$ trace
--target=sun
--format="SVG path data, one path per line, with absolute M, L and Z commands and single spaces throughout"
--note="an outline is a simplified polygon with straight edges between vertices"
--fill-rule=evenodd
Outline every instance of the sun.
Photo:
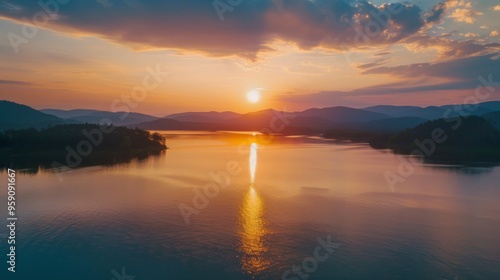
M 256 103 L 260 101 L 261 97 L 261 95 L 259 91 L 254 89 L 255 90 L 250 90 L 247 94 L 247 98 L 248 102 L 252 103 Z

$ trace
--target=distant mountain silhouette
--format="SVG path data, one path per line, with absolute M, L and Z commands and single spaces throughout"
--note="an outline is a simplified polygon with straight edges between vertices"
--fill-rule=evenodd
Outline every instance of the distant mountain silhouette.
M 276 110 L 272 109 L 268 109 L 259 111 L 243 114 L 236 118 L 225 121 L 224 124 L 227 130 L 244 130 L 248 131 L 255 130 L 260 130 L 272 126 L 276 125 L 277 126 L 282 124 L 278 123 L 273 124 L 270 122 L 274 119 L 284 118 L 287 123 L 284 125 L 286 126 L 290 125 L 293 115 L 289 113 L 284 112 L 280 112 Z M 284 117 L 287 116 L 288 118 Z
M 497 112 L 486 113 L 488 114 L 483 115 L 484 118 L 490 120 L 497 129 L 500 129 L 500 111 L 495 111 Z
M 352 123 L 336 124 L 332 126 L 324 132 L 323 137 L 334 139 L 344 139 L 367 142 L 378 136 L 398 132 L 405 129 L 412 128 L 427 121 L 426 119 L 413 117 L 403 117 L 399 118 L 391 118 L 359 123 Z
M 205 123 L 197 122 L 199 123 L 183 122 L 177 120 L 166 118 L 161 118 L 153 121 L 136 124 L 127 125 L 127 127 L 133 127 L 131 128 L 137 127 L 142 129 L 153 130 L 200 130 L 213 131 L 218 129 L 216 124 L 209 123 Z
M 184 121 L 168 118 L 164 118 L 136 125 L 140 128 L 158 130 L 206 130 L 210 131 L 221 130 L 230 130 L 251 131 L 260 129 L 269 126 L 269 122 L 275 111 L 270 109 L 262 111 L 245 114 L 236 114 L 237 118 L 228 118 L 228 116 L 233 114 L 225 114 L 225 117 L 221 117 L 221 113 L 211 112 L 206 114 L 194 113 L 188 113 L 180 115 L 178 114 L 173 116 L 182 119 L 190 119 L 195 120 L 200 118 L 200 116 L 207 115 L 212 116 L 206 120 L 195 122 Z M 208 122 L 207 120 L 212 120 L 212 122 Z
M 152 130 L 194 130 L 217 131 L 258 131 L 266 133 L 299 134 L 320 134 L 327 138 L 344 139 L 355 141 L 369 142 L 372 147 L 392 149 L 396 153 L 409 154 L 419 147 L 417 140 L 423 141 L 432 138 L 433 131 L 438 128 L 443 129 L 447 137 L 446 142 L 437 144 L 435 151 L 425 156 L 425 160 L 455 162 L 473 160 L 500 161 L 500 101 L 486 102 L 472 106 L 458 105 L 432 106 L 427 107 L 382 105 L 358 109 L 343 107 L 314 108 L 292 113 L 269 109 L 243 114 L 231 112 L 189 112 L 169 115 L 163 118 L 137 113 L 112 112 L 82 109 L 72 110 L 45 109 L 41 112 L 27 106 L 7 101 L 0 101 L 0 131 L 8 129 L 29 128 L 39 129 L 67 123 L 86 123 L 95 124 L 106 118 L 112 120 L 115 126 L 124 126 Z M 453 129 L 451 124 L 458 118 L 441 119 L 442 116 L 452 117 L 459 115 L 462 123 L 458 129 Z M 453 114 L 444 114 L 453 110 Z
M 379 113 L 385 114 L 390 116 L 393 117 L 399 117 L 410 116 L 409 114 L 408 116 L 408 111 L 422 109 L 421 107 L 413 106 L 405 106 L 385 105 L 377 105 L 379 106 L 375 106 L 363 108 L 363 110 Z
M 96 112 L 103 112 L 98 110 L 84 109 L 65 110 L 59 109 L 42 109 L 38 111 L 40 111 L 44 113 L 49 114 L 56 116 L 60 118 L 66 119 L 80 116 L 84 116 L 89 115 Z
M 236 118 L 241 116 L 241 114 L 236 113 L 228 111 L 220 112 L 211 111 L 209 112 L 188 112 L 168 115 L 164 118 L 172 119 L 185 122 L 200 122 L 204 123 L 209 122 L 219 122 L 228 120 Z
M 373 121 L 365 123 L 358 124 L 358 128 L 369 131 L 390 132 L 396 132 L 401 131 L 405 129 L 412 128 L 427 121 L 426 119 L 417 117 L 399 117 L 397 118 L 392 118 Z
M 478 105 L 447 105 L 439 107 L 442 108 L 446 110 L 454 110 L 455 113 L 451 115 L 459 115 L 466 116 L 470 115 L 477 116 L 481 116 L 487 113 L 490 113 L 491 111 L 490 109 L 486 108 L 481 105 L 477 104 Z M 438 118 L 448 117 L 450 116 L 441 116 Z
M 462 116 L 466 116 L 471 115 L 480 116 L 493 111 L 500 111 L 500 102 L 493 101 L 478 104 L 474 108 L 474 105 L 464 105 L 460 104 L 454 105 L 432 106 L 426 107 L 408 106 L 404 106 L 382 105 L 364 108 L 362 109 L 364 110 L 386 114 L 392 117 L 416 117 L 431 120 L 448 117 L 461 115 Z
M 66 123 L 65 121 L 55 116 L 48 114 L 43 113 L 25 105 L 3 100 L 0 100 L 0 131 L 12 129 L 35 128 L 39 129 Z
M 75 110 L 58 112 L 47 111 L 59 116 L 66 117 L 83 122 L 97 123 L 103 116 L 115 120 L 115 125 L 125 125 L 129 127 L 136 127 L 153 130 L 204 130 L 208 131 L 227 130 L 278 132 L 288 134 L 324 134 L 328 137 L 336 138 L 340 137 L 349 139 L 366 140 L 375 134 L 392 133 L 413 127 L 428 120 L 442 118 L 448 110 L 453 109 L 458 105 L 432 106 L 426 107 L 381 105 L 358 109 L 340 106 L 323 108 L 313 108 L 298 112 L 288 113 L 269 109 L 243 114 L 228 111 L 220 112 L 211 111 L 207 112 L 190 112 L 171 114 L 159 119 L 154 117 L 135 113 L 131 113 L 129 117 L 123 121 L 116 118 L 122 114 L 90 110 Z M 500 107 L 500 102 L 489 102 L 480 104 L 473 112 L 463 111 L 467 114 L 482 115 L 490 112 L 490 108 Z M 142 117 L 148 119 L 141 122 Z M 448 116 L 457 115 L 456 112 Z
M 260 131 L 270 133 L 301 134 L 317 134 L 332 126 L 332 122 L 324 118 L 309 116 L 305 116 L 300 113 L 293 113 L 283 112 L 271 109 L 270 109 L 244 114 L 237 118 L 226 121 L 225 126 L 226 130 L 235 130 Z
M 214 131 L 218 130 L 233 131 L 261 131 L 269 133 L 276 132 L 293 134 L 300 133 L 307 134 L 316 133 L 320 133 L 332 125 L 329 121 L 319 118 L 298 116 L 290 113 L 281 112 L 271 109 L 243 114 L 230 113 L 223 116 L 219 115 L 215 118 L 211 118 L 212 122 L 205 120 L 197 122 L 181 121 L 169 118 L 165 118 L 144 123 L 138 124 L 136 126 L 143 129 L 158 130 L 201 130 Z M 196 120 L 204 114 L 194 113 L 192 116 L 190 112 L 182 115 L 181 119 L 188 120 L 186 119 Z M 222 114 L 213 112 L 208 115 Z M 234 119 L 228 117 L 237 115 Z
M 332 107 L 317 109 L 319 108 L 314 108 L 299 112 L 294 113 L 299 116 L 321 118 L 329 121 L 335 123 L 344 123 L 361 122 L 365 122 L 382 119 L 389 118 L 389 115 L 385 114 L 347 107 L 338 106 L 336 107 Z
M 495 112 L 500 112 L 500 100 L 478 104 L 474 111 L 466 110 L 465 106 L 459 105 L 431 106 L 427 107 L 382 105 L 358 109 L 340 106 L 321 108 L 313 108 L 297 112 L 281 112 L 273 109 L 269 109 L 242 114 L 228 111 L 220 112 L 211 111 L 207 112 L 190 112 L 171 114 L 163 118 L 158 118 L 147 114 L 135 113 L 113 112 L 84 109 L 69 110 L 45 109 L 40 111 L 56 116 L 59 120 L 45 114 L 45 118 L 35 118 L 38 124 L 25 123 L 20 126 L 14 123 L 22 119 L 4 118 L 9 124 L 3 123 L 0 127 L 31 127 L 40 128 L 53 123 L 98 123 L 103 119 L 111 119 L 114 125 L 120 126 L 135 127 L 152 130 L 198 130 L 215 131 L 219 130 L 242 131 L 254 131 L 275 132 L 287 134 L 323 134 L 327 137 L 336 138 L 345 138 L 354 140 L 367 141 L 375 135 L 391 133 L 414 127 L 428 120 L 438 119 L 443 117 L 447 111 L 452 110 L 457 112 L 446 116 L 459 115 L 462 108 L 463 114 L 482 115 L 493 120 L 499 120 Z
M 363 110 L 344 107 L 332 107 L 328 108 L 315 108 L 293 113 L 281 112 L 271 109 L 264 110 L 243 114 L 230 113 L 223 116 L 222 113 L 213 112 L 201 113 L 190 113 L 171 115 L 167 118 L 165 118 L 155 121 L 137 124 L 138 128 L 149 129 L 166 130 L 178 128 L 188 130 L 223 130 L 266 131 L 279 132 L 287 134 L 295 134 L 299 133 L 310 134 L 320 134 L 332 128 L 355 128 L 358 130 L 369 131 L 378 130 L 386 132 L 394 132 L 403 129 L 413 127 L 418 124 L 426 121 L 426 119 L 413 117 L 395 118 L 394 119 L 387 115 Z M 189 122 L 172 122 L 171 116 L 175 117 L 178 120 L 193 120 Z M 200 121 L 202 116 L 206 116 L 206 120 Z M 233 118 L 230 116 L 238 116 Z
M 500 111 L 500 101 L 491 101 L 487 102 L 484 102 L 479 104 L 480 107 L 486 109 L 487 109 L 493 112 L 494 111 Z
M 434 106 L 429 106 L 429 107 L 414 109 L 407 111 L 407 113 L 403 116 L 411 116 L 423 118 L 430 120 L 442 118 L 445 115 L 446 109 L 440 107 Z
M 92 123 L 96 124 L 100 123 L 102 119 L 107 119 L 111 120 L 114 125 L 119 126 L 123 126 L 140 123 L 152 121 L 158 119 L 157 117 L 139 113 L 113 112 L 83 109 L 69 110 L 47 109 L 43 109 L 39 111 L 49 114 L 54 115 L 60 118 L 68 120 L 73 120 L 78 123 Z

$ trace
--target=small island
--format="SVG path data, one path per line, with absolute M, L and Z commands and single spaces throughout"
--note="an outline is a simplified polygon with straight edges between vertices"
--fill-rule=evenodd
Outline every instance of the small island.
M 151 155 L 157 155 L 167 149 L 164 137 L 158 133 L 152 133 L 143 129 L 99 125 L 95 124 L 64 124 L 38 130 L 34 128 L 25 129 L 9 130 L 0 133 L 0 168 L 22 168 L 31 169 L 40 167 L 45 168 L 73 168 L 85 166 L 114 164 L 147 157 Z

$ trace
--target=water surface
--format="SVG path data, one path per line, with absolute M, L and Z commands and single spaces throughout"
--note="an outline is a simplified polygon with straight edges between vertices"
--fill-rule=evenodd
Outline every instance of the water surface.
M 500 168 L 470 168 L 416 164 L 414 173 L 392 189 L 383 175 L 388 171 L 397 173 L 403 157 L 372 149 L 366 145 L 334 142 L 312 137 L 269 137 L 235 133 L 176 133 L 168 134 L 167 144 L 170 149 L 159 156 L 116 166 L 83 168 L 63 173 L 61 182 L 54 172 L 42 170 L 35 174 L 18 174 L 17 273 L 7 273 L 7 264 L 3 260 L 2 279 L 45 279 L 49 280 L 118 279 L 115 273 L 135 276 L 135 280 L 177 279 L 282 279 L 285 272 L 310 260 L 319 244 L 318 239 L 329 240 L 340 245 L 315 267 L 301 268 L 302 276 L 313 279 L 497 279 L 500 274 L 500 205 Z M 6 205 L 7 174 L 2 172 L 0 178 L 5 187 L 0 192 L 2 205 Z M 180 204 L 195 210 L 187 219 L 181 215 Z M 206 186 L 211 186 L 208 198 L 198 199 Z M 284 279 L 301 279 L 298 273 L 291 272 Z M 2 238 L 2 255 L 6 261 L 5 239 Z

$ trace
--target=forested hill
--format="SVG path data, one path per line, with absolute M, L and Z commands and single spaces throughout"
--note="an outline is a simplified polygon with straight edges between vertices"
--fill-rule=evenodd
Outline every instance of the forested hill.
M 33 129 L 10 130 L 0 133 L 0 167 L 8 167 L 12 165 L 22 167 L 35 167 L 40 165 L 44 167 L 50 167 L 55 160 L 62 165 L 71 167 L 101 164 L 109 164 L 147 156 L 151 154 L 158 153 L 166 149 L 165 140 L 160 134 L 138 129 L 133 129 L 122 127 L 105 127 L 93 124 L 70 124 L 66 125 L 59 125 L 39 130 Z
M 420 154 L 429 159 L 443 161 L 455 161 L 459 160 L 468 161 L 500 161 L 500 132 L 491 121 L 481 117 L 474 116 L 460 117 L 450 119 L 440 119 L 426 122 L 411 129 L 407 129 L 395 134 L 376 137 L 369 142 L 375 148 L 388 148 L 397 153 L 404 154 Z

